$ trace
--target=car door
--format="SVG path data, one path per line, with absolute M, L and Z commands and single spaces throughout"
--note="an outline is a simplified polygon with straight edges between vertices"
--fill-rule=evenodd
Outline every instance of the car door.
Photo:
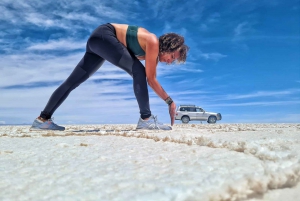
M 191 107 L 190 106 L 189 111 L 190 120 L 197 120 L 197 115 L 196 108 L 195 107 Z
M 197 118 L 197 120 L 204 121 L 202 120 L 207 120 L 208 116 L 202 108 L 196 108 Z
M 182 107 L 181 106 L 180 111 L 178 118 L 181 119 L 183 115 L 184 116 L 186 115 L 189 116 L 188 109 L 188 107 Z
M 197 119 L 197 115 L 196 108 L 195 107 L 191 107 L 190 106 L 189 111 L 190 120 L 196 120 Z

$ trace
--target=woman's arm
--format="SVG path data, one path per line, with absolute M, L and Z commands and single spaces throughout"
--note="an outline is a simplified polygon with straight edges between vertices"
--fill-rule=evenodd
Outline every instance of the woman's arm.
M 159 49 L 159 43 L 155 35 L 151 34 L 148 35 L 150 35 L 147 40 L 146 47 L 146 52 L 145 63 L 146 71 L 147 81 L 150 87 L 155 91 L 158 96 L 164 100 L 168 99 L 168 95 L 164 90 L 156 78 L 156 71 L 157 65 L 158 59 L 157 61 Z
M 147 40 L 146 47 L 146 56 L 145 61 L 146 73 L 147 81 L 150 87 L 155 91 L 157 95 L 165 101 L 169 96 L 168 95 L 164 90 L 156 78 L 156 71 L 158 60 L 159 46 L 159 42 L 154 34 L 150 34 L 150 35 Z M 176 105 L 174 102 L 169 105 L 169 112 L 171 120 L 171 125 L 173 126 L 175 119 L 175 115 Z

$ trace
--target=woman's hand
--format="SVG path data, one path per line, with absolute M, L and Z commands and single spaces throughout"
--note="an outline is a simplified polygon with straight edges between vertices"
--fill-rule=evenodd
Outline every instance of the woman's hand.
M 176 105 L 174 101 L 169 105 L 169 112 L 171 120 L 171 126 L 173 126 L 175 120 L 176 110 Z

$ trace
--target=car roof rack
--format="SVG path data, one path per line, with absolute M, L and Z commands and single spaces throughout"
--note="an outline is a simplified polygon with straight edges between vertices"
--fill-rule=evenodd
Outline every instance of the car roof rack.
M 180 105 L 180 107 L 185 106 L 190 107 L 193 106 L 191 107 L 196 107 L 196 105 Z

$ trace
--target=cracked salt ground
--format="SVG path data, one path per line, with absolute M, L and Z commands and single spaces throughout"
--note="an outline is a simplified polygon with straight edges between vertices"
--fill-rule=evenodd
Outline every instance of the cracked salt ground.
M 295 200 L 299 198 L 300 164 L 300 124 L 222 124 L 220 125 L 176 125 L 172 131 L 163 131 L 139 132 L 133 131 L 133 125 L 110 125 L 70 126 L 63 132 L 44 131 L 38 132 L 29 132 L 27 126 L 0 126 L 0 200 L 205 200 L 283 200 Z

